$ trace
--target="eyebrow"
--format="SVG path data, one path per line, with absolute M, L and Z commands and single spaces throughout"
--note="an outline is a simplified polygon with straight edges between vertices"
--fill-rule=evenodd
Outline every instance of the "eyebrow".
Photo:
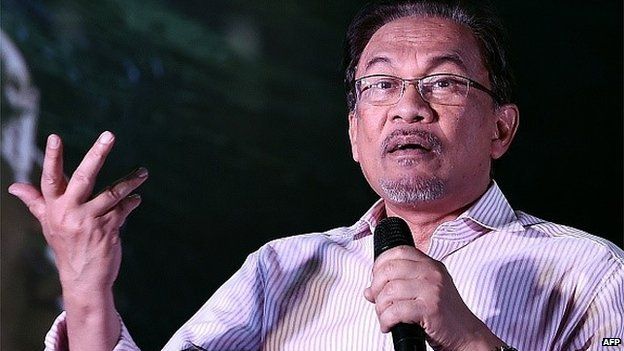
M 388 57 L 384 56 L 377 56 L 368 61 L 365 67 L 365 71 L 369 71 L 367 70 L 374 65 L 379 63 L 383 63 L 387 64 L 392 65 L 392 64 L 391 60 Z
M 448 53 L 444 53 L 433 57 L 428 61 L 427 65 L 429 69 L 439 66 L 445 63 L 450 63 L 454 64 L 458 66 L 465 71 L 467 70 L 466 64 L 459 54 L 453 52 Z M 393 66 L 392 60 L 386 56 L 377 56 L 374 57 L 366 63 L 365 70 L 366 72 L 371 67 L 375 65 L 380 63 L 387 64 Z
M 445 63 L 452 63 L 458 66 L 465 71 L 467 70 L 466 64 L 459 54 L 454 52 L 452 53 L 447 53 L 437 56 L 433 57 L 429 62 L 429 67 L 436 67 L 441 65 Z

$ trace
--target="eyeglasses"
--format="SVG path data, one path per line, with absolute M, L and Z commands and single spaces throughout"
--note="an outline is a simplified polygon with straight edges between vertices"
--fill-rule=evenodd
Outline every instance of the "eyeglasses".
M 362 77 L 355 80 L 356 94 L 357 100 L 366 103 L 377 106 L 386 106 L 398 103 L 402 97 L 408 85 L 415 85 L 423 100 L 429 103 L 434 104 L 453 106 L 461 106 L 465 105 L 467 101 L 467 97 L 471 86 L 487 93 L 499 104 L 500 100 L 492 91 L 473 80 L 459 75 L 442 73 L 444 74 L 435 74 L 416 79 L 405 79 L 389 75 L 376 74 Z

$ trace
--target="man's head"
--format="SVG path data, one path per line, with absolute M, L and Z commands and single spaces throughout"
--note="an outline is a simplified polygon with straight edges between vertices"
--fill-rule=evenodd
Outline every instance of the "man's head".
M 428 1 L 378 5 L 366 8 L 354 20 L 348 30 L 345 63 L 345 78 L 349 111 L 349 131 L 354 159 L 359 162 L 366 178 L 375 191 L 387 201 L 400 205 L 417 206 L 463 206 L 477 198 L 487 187 L 492 159 L 500 158 L 508 148 L 517 128 L 518 114 L 516 106 L 511 103 L 511 76 L 502 47 L 501 31 L 497 21 L 487 13 L 455 3 Z
M 514 101 L 512 72 L 507 59 L 505 50 L 506 40 L 504 28 L 501 23 L 488 6 L 479 6 L 478 2 L 434 0 L 428 1 L 397 1 L 378 4 L 370 4 L 359 12 L 351 23 L 347 31 L 344 58 L 345 82 L 348 110 L 352 111 L 355 106 L 355 90 L 354 85 L 355 71 L 363 50 L 374 33 L 385 24 L 400 18 L 415 16 L 445 18 L 469 28 L 479 43 L 481 52 L 494 93 L 501 99 L 501 103 L 509 103 Z

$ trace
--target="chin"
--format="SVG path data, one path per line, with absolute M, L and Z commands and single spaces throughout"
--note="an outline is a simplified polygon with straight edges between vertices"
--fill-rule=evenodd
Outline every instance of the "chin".
M 443 196 L 445 188 L 445 184 L 442 179 L 435 177 L 429 177 L 414 176 L 395 179 L 379 179 L 379 186 L 383 193 L 383 198 L 398 204 L 415 205 L 439 199 Z

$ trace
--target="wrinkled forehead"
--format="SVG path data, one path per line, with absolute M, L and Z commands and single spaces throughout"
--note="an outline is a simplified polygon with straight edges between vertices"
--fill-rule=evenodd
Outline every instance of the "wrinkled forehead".
M 395 70 L 405 69 L 427 70 L 434 66 L 445 65 L 455 66 L 456 69 L 473 76 L 482 75 L 485 70 L 479 43 L 469 28 L 451 20 L 435 17 L 411 16 L 413 17 L 404 17 L 387 23 L 374 33 L 364 49 L 361 56 L 356 69 L 356 76 L 360 76 L 376 66 L 381 66 Z

